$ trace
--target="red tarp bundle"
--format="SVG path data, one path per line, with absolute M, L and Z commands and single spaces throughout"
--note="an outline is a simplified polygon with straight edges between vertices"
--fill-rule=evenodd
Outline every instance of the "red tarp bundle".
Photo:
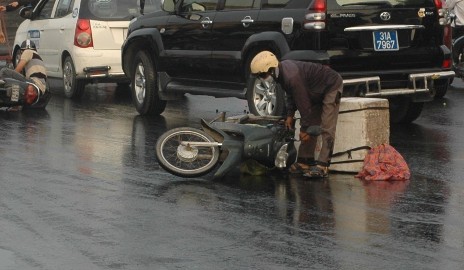
M 410 172 L 409 168 L 404 159 L 393 147 L 387 144 L 382 144 L 370 149 L 364 160 L 363 169 L 354 177 L 360 178 L 366 180 L 376 181 L 383 180 L 409 180 L 410 176 Z

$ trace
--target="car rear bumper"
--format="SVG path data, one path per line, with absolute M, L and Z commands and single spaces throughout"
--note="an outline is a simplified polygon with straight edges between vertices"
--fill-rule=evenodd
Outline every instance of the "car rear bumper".
M 76 71 L 76 78 L 81 79 L 108 78 L 108 79 L 127 78 L 122 69 L 121 62 L 120 54 L 120 50 L 102 50 L 88 49 L 76 48 L 71 55 L 75 65 Z
M 455 75 L 455 71 L 437 71 L 435 72 L 429 72 L 413 73 L 408 76 L 409 80 L 408 87 L 398 88 L 390 88 L 382 89 L 381 79 L 379 76 L 363 77 L 348 79 L 343 80 L 345 87 L 350 85 L 363 87 L 363 96 L 368 97 L 383 97 L 403 95 L 411 95 L 428 93 L 433 95 L 432 90 L 434 80 L 441 79 L 452 79 Z
M 81 79 L 90 79 L 98 78 L 119 79 L 128 79 L 124 72 L 120 71 L 121 72 L 111 72 L 111 66 L 92 66 L 90 67 L 84 67 L 83 69 L 83 73 L 79 74 L 77 74 L 76 78 Z

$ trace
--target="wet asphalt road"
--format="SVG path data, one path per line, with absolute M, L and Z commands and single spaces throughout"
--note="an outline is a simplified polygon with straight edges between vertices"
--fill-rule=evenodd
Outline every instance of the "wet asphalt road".
M 242 100 L 191 96 L 169 104 L 163 116 L 151 119 L 138 116 L 125 89 L 115 89 L 114 85 L 89 86 L 83 99 L 79 102 L 67 100 L 59 94 L 54 95 L 46 111 L 41 113 L 11 112 L 0 111 L 0 265 L 0 270 L 35 269 L 53 270 L 74 269 L 366 269 L 464 269 L 464 119 L 464 82 L 456 79 L 446 98 L 427 104 L 421 117 L 412 125 L 394 127 L 391 131 L 391 143 L 405 158 L 411 168 L 412 178 L 407 182 L 386 182 L 364 183 L 349 174 L 332 174 L 328 180 L 306 181 L 300 178 L 277 175 L 250 177 L 234 172 L 221 181 L 211 181 L 209 177 L 186 180 L 171 175 L 160 169 L 156 160 L 154 147 L 157 137 L 166 130 L 180 126 L 198 126 L 200 117 L 210 118 L 216 114 L 216 109 L 228 111 L 229 115 L 239 114 L 248 109 Z

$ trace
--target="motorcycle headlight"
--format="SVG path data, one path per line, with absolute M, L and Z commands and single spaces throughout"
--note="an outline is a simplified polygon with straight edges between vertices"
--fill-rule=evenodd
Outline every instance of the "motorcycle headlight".
M 39 94 L 39 90 L 32 85 L 33 84 L 28 84 L 28 85 L 24 94 L 25 103 L 26 105 L 30 105 L 38 101 Z
M 288 143 L 286 143 L 281 146 L 276 155 L 275 162 L 275 166 L 278 168 L 286 168 L 287 166 L 287 160 L 289 155 L 287 151 L 288 147 Z

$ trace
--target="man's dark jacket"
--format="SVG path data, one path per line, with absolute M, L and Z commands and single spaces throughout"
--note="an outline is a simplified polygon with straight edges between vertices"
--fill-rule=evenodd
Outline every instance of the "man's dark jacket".
M 343 80 L 340 75 L 329 67 L 318 63 L 306 62 L 290 60 L 285 60 L 279 63 L 279 72 L 278 81 L 286 93 L 287 97 L 287 116 L 294 116 L 295 111 L 298 109 L 301 116 L 301 127 L 309 127 L 310 116 L 312 109 L 312 104 L 322 103 L 325 94 L 329 91 L 334 91 L 343 88 L 339 87 L 343 84 Z

